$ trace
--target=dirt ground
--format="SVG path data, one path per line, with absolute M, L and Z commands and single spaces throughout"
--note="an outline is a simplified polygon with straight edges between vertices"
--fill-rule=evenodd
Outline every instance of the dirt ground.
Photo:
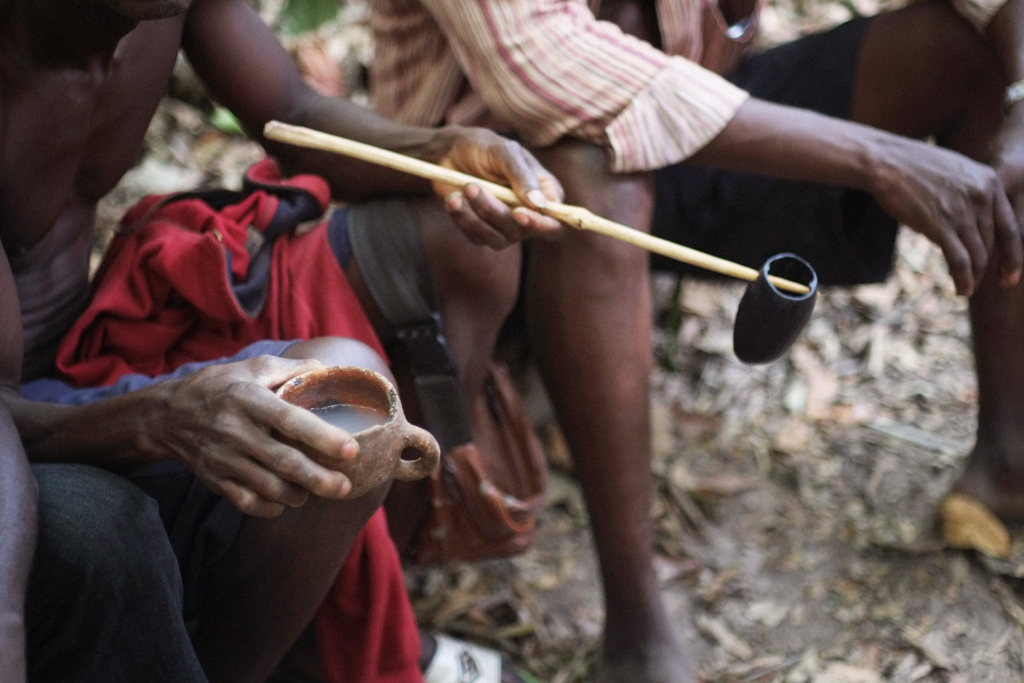
M 659 363 L 652 381 L 656 544 L 664 596 L 707 681 L 737 683 L 1024 682 L 1024 537 L 1015 539 L 1013 560 L 1000 563 L 941 547 L 935 511 L 972 444 L 976 395 L 965 300 L 955 297 L 939 251 L 916 234 L 902 233 L 894 275 L 886 284 L 824 292 L 807 332 L 785 358 L 767 366 L 746 367 L 731 352 L 732 321 L 743 285 L 683 281 L 662 274 L 651 277 L 659 322 L 654 339 Z M 423 625 L 495 645 L 547 683 L 586 682 L 604 621 L 599 582 L 581 494 L 570 473 L 571 465 L 536 379 L 527 367 L 519 376 L 552 462 L 549 495 L 533 548 L 519 557 L 440 569 L 409 569 L 408 583 Z M 210 125 L 210 106 L 183 66 L 151 129 L 142 162 L 100 208 L 100 235 L 107 235 L 126 206 L 145 193 L 238 183 L 239 171 L 262 155 L 257 145 Z M 867 2 L 805 2 L 771 2 L 764 17 L 767 44 L 877 8 Z M 296 49 L 316 48 L 341 68 L 343 85 L 355 80 L 369 53 L 361 5 L 349 3 L 345 28 L 289 43 Z
M 652 389 L 657 544 L 664 595 L 707 681 L 813 683 L 1024 681 L 1024 641 L 1020 560 L 999 563 L 942 547 L 935 522 L 936 509 L 973 441 L 975 390 L 964 301 L 953 296 L 940 254 L 921 238 L 908 232 L 901 235 L 896 273 L 889 284 L 826 292 L 805 335 L 786 358 L 761 368 L 742 365 L 731 353 L 731 323 L 743 286 L 683 282 L 657 275 L 652 283 L 664 319 L 677 303 L 684 313 L 676 330 L 661 324 L 656 340 L 660 361 Z M 557 468 L 534 549 L 513 560 L 409 574 L 424 620 L 439 628 L 492 640 L 530 665 L 542 681 L 585 681 L 603 621 L 598 579 L 579 488 Z M 561 450 L 549 429 L 549 452 Z M 1019 538 L 1013 556 L 1024 555 Z

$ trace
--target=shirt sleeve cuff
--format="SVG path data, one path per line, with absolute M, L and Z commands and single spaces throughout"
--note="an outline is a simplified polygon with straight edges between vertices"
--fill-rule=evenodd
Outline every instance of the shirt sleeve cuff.
M 607 126 L 606 133 L 612 153 L 612 171 L 621 173 L 651 170 L 667 166 L 688 158 L 717 136 L 749 96 L 747 92 L 733 85 L 716 74 L 680 57 L 674 57 L 645 90 Z
M 980 32 L 984 34 L 988 25 L 997 12 L 1005 5 L 1007 0 L 950 0 L 952 7 Z

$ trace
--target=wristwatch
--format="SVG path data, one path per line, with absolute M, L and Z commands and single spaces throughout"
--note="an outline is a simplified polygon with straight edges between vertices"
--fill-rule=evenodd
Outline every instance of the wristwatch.
M 1024 99 L 1024 79 L 1009 84 L 1005 89 L 1004 94 L 1003 105 L 1004 113 L 1008 113 L 1013 106 Z

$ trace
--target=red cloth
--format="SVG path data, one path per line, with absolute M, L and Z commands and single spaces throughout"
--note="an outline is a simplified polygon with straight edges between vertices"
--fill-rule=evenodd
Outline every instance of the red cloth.
M 315 216 L 322 216 L 330 199 L 327 183 L 315 176 L 299 176 L 283 182 L 271 159 L 250 168 L 249 180 L 264 188 L 218 211 L 199 198 L 148 197 L 131 209 L 122 222 L 122 231 L 111 243 L 95 279 L 93 300 L 63 341 L 58 354 L 58 369 L 75 386 L 110 385 L 125 373 L 165 374 L 185 363 L 229 356 L 260 339 L 304 339 L 327 335 L 359 339 L 384 355 L 383 350 L 330 248 L 325 223 L 299 235 L 289 231 L 274 240 L 266 301 L 257 315 L 248 316 L 232 293 L 229 268 L 235 282 L 247 279 L 250 258 L 245 248 L 250 226 L 263 233 L 278 215 L 294 211 L 293 200 L 307 203 Z M 329 683 L 422 683 L 418 629 L 405 588 L 400 560 L 388 532 L 383 510 L 379 510 L 361 532 L 316 618 L 318 637 Z M 286 189 L 274 195 L 275 185 Z
M 269 227 L 283 200 L 267 191 L 257 191 L 217 212 L 199 198 L 147 197 L 130 210 L 122 222 L 123 231 L 113 239 L 95 279 L 93 300 L 62 342 L 56 363 L 61 373 L 76 386 L 110 385 L 126 372 L 153 376 L 170 372 L 184 363 L 229 356 L 256 340 L 305 339 L 330 334 L 362 340 L 383 356 L 384 352 L 328 244 L 325 224 L 299 236 L 289 232 L 274 241 L 269 288 L 264 306 L 254 317 L 246 314 L 232 292 L 228 266 L 235 281 L 246 280 L 250 259 L 245 247 L 250 225 L 261 232 Z M 324 180 L 307 174 L 288 181 L 287 186 L 306 190 L 322 215 L 329 200 L 329 190 Z M 266 159 L 251 170 L 249 177 L 267 186 L 276 182 L 276 166 Z
M 389 535 L 383 511 L 379 511 L 369 522 L 355 544 L 331 592 L 320 608 L 316 618 L 319 649 L 329 683 L 423 683 L 418 663 L 421 652 L 418 628 L 409 601 L 403 575 L 400 570 L 381 574 L 381 568 L 400 567 L 398 553 Z M 353 633 L 377 634 L 386 641 L 369 644 L 366 639 L 352 638 Z M 378 604 L 392 605 L 391 611 L 379 609 Z M 394 616 L 399 609 L 403 614 L 401 620 Z

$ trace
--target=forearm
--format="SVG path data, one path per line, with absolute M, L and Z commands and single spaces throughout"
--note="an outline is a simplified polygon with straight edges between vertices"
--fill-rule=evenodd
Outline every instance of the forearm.
M 328 178 L 337 197 L 351 199 L 378 194 L 407 192 L 426 193 L 431 189 L 427 182 L 384 168 L 321 152 L 315 152 L 266 141 L 262 135 L 264 124 L 273 119 L 314 128 L 432 161 L 440 160 L 450 137 L 445 130 L 412 127 L 393 122 L 366 108 L 346 100 L 317 95 L 304 84 L 292 59 L 281 46 L 276 37 L 247 3 L 240 0 L 199 0 L 190 9 L 183 42 L 186 54 L 214 97 L 237 116 L 251 136 L 260 140 L 293 171 L 315 172 Z
M 899 148 L 924 144 L 858 124 L 826 116 L 810 111 L 751 99 L 741 106 L 732 120 L 715 139 L 690 158 L 691 162 L 699 165 L 796 180 L 822 182 L 871 192 L 884 174 L 883 157 Z
M 999 253 L 999 278 L 1007 287 L 1019 281 L 1022 261 L 1021 233 L 1001 181 L 994 169 L 950 150 L 858 124 L 801 110 L 753 100 L 746 102 L 718 137 L 692 158 L 695 163 L 777 177 L 837 185 L 869 192 L 887 213 L 901 223 L 927 236 L 942 249 L 959 294 L 970 295 L 988 267 L 990 253 Z
M 7 680 L 24 680 L 25 665 L 24 598 L 33 557 L 37 526 L 36 507 L 36 485 L 11 417 L 0 406 L 0 550 L 0 655 L 0 670 Z
M 297 105 L 280 118 L 284 121 L 348 138 L 433 162 L 440 160 L 447 151 L 450 141 L 446 130 L 407 126 L 385 119 L 371 110 L 342 99 L 326 97 L 307 90 L 297 101 Z M 383 194 L 428 194 L 432 189 L 427 181 L 376 165 L 345 158 L 333 154 L 298 148 L 265 140 L 259 130 L 251 132 L 292 171 L 301 171 L 319 174 L 330 181 L 335 196 L 352 199 Z
M 82 406 L 69 406 L 24 400 L 9 393 L 2 393 L 0 399 L 9 411 L 24 447 L 27 458 L 32 462 L 57 462 L 89 464 L 113 470 L 129 470 L 149 462 L 138 447 L 140 437 L 145 431 L 147 401 L 142 398 L 143 394 L 117 397 Z

